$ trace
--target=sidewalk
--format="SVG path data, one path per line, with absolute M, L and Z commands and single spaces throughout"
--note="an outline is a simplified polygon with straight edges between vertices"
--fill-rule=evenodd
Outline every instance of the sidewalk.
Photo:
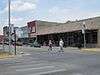
M 76 47 L 67 47 L 63 49 L 65 50 L 63 51 L 68 52 L 100 52 L 100 48 L 84 48 L 80 49 Z M 34 51 L 48 51 L 48 47 L 47 46 L 45 47 L 46 46 L 39 48 L 34 48 Z M 53 50 L 59 51 L 59 47 L 53 47 Z
M 48 46 L 43 46 L 40 48 L 35 48 L 32 50 L 36 51 L 40 51 L 44 52 L 48 51 Z M 76 47 L 68 47 L 64 48 L 65 53 L 66 52 L 71 51 L 81 51 Z M 53 47 L 52 50 L 55 51 L 59 51 L 61 49 L 58 47 Z
M 96 52 L 100 52 L 100 48 L 83 48 L 80 50 L 85 51 Z

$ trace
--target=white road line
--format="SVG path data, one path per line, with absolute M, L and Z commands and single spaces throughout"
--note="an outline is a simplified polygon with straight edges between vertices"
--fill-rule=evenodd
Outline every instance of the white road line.
M 23 61 L 22 60 L 18 62 L 28 63 L 27 64 L 25 64 L 26 66 L 28 64 L 48 63 L 48 61 L 43 61 L 41 60 L 41 61 L 39 61 L 37 60 L 37 61 L 35 61 L 33 60 L 33 61 L 29 61 L 29 60 L 25 61 L 24 60 Z M 23 65 L 24 65 L 24 64 Z
M 71 75 L 82 75 L 84 74 L 78 73 L 74 73 Z
M 16 68 L 14 69 L 21 68 L 25 68 L 30 67 L 43 66 L 47 66 L 48 65 L 49 67 L 49 64 L 44 63 L 41 63 L 37 64 L 32 64 L 26 65 L 22 65 L 18 66 L 20 65 L 16 66 L 12 66 L 9 68 Z
M 29 53 L 23 53 L 23 55 L 32 55 Z
M 15 70 L 19 72 L 24 71 L 36 70 L 41 69 L 53 68 L 55 68 L 55 66 L 44 66 L 44 67 L 32 68 L 21 69 Z
M 42 75 L 52 73 L 64 71 L 66 71 L 66 69 L 58 69 L 60 70 L 55 70 L 51 71 L 43 72 L 32 74 L 28 74 L 31 75 Z

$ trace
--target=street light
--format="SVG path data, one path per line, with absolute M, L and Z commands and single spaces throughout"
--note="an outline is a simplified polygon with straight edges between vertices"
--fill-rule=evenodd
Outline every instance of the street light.
M 11 22 L 10 17 L 11 17 L 10 14 L 10 6 L 11 2 L 12 1 L 8 0 L 8 18 L 9 30 L 9 53 L 10 51 L 11 39 L 11 25 L 10 20 Z
M 85 24 L 86 25 L 85 21 L 84 23 L 83 21 L 82 28 L 82 33 L 84 37 L 84 48 L 86 48 L 86 37 L 84 36 L 86 36 L 85 32 L 86 28 Z

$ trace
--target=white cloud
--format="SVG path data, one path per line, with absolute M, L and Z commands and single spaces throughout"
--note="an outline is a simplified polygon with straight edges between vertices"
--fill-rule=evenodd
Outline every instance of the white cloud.
M 36 4 L 35 4 L 28 2 L 16 1 L 14 2 L 12 2 L 11 7 L 12 11 L 19 11 L 20 12 L 25 11 L 34 10 L 36 8 Z
M 48 15 L 49 13 L 49 18 L 44 18 L 47 20 L 52 21 L 65 22 L 68 20 L 74 20 L 79 19 L 77 20 L 82 19 L 84 19 L 97 16 L 100 16 L 100 12 L 98 11 L 99 12 L 95 11 L 82 11 L 81 9 L 77 8 L 76 9 L 70 8 L 65 8 L 67 9 L 58 7 L 54 7 L 50 9 L 49 10 Z M 53 17 L 53 18 L 52 19 L 52 17 Z
M 31 14 L 32 15 L 33 14 L 37 6 L 37 4 L 39 0 L 11 0 L 11 24 L 14 24 L 16 26 L 23 26 L 27 25 L 27 22 L 31 19 L 32 20 L 31 16 L 32 18 Z M 5 4 L 5 9 L 4 7 L 1 11 L 0 9 L 0 24 L 3 26 L 8 25 L 8 4 L 6 4 L 8 2 L 4 1 L 7 2 Z M 1 34 L 3 32 L 1 31 L 0 31 Z M 2 30 L 1 28 L 0 30 Z
M 37 0 L 31 0 L 33 1 L 29 0 L 28 1 L 26 0 L 18 0 L 16 1 L 12 1 L 11 4 L 11 12 L 19 12 L 32 11 L 36 9 L 36 3 L 39 1 Z M 5 8 L 1 11 L 0 10 L 0 14 L 6 13 L 8 10 L 8 3 Z
M 11 24 L 15 24 L 15 26 L 18 26 L 22 21 L 23 23 L 24 19 L 20 17 L 11 17 Z M 5 22 L 3 22 L 3 25 L 8 25 L 8 19 L 5 19 Z
M 24 20 L 22 19 L 24 18 L 18 17 L 11 17 L 11 23 L 14 24 L 18 23 Z
M 14 11 L 23 11 L 34 10 L 36 7 L 36 5 L 31 3 L 24 3 L 24 4 L 18 7 L 16 7 L 15 6 Z

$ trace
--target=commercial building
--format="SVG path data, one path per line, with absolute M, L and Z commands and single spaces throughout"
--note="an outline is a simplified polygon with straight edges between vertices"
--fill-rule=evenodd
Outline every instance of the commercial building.
M 41 21 L 35 20 L 37 21 L 28 22 L 28 27 L 30 30 L 29 34 L 31 38 L 36 38 L 37 35 L 37 41 L 42 45 L 48 45 L 48 41 L 51 39 L 54 45 L 57 46 L 58 46 L 59 42 L 60 39 L 62 38 L 64 42 L 64 46 L 67 46 L 65 47 L 70 46 L 75 47 L 79 44 L 81 44 L 82 47 L 84 43 L 84 37 L 82 33 L 82 30 L 83 22 L 85 22 L 85 28 L 86 26 L 85 33 L 86 43 L 86 47 L 100 47 L 100 17 L 93 17 L 95 18 L 91 18 L 77 21 L 69 21 L 65 23 L 59 23 L 51 22 Z
M 12 27 L 11 30 L 11 34 L 13 34 L 14 32 L 14 28 L 16 31 L 16 35 L 17 41 L 24 43 L 28 42 L 27 43 L 29 42 L 28 33 L 28 27 L 26 26 L 22 27 Z M 10 27 L 6 26 L 4 27 L 3 28 L 3 32 L 5 40 L 5 42 L 8 42 L 9 41 L 8 37 L 9 39 L 9 28 Z M 13 37 L 15 36 L 11 35 L 11 38 L 15 38 Z
M 45 32 L 47 32 L 47 31 L 46 28 L 55 26 L 59 24 L 62 24 L 60 23 L 53 22 L 49 22 L 36 20 L 34 21 L 32 21 L 27 23 L 29 31 L 29 35 L 30 41 L 31 43 L 35 41 L 37 37 L 37 41 L 40 43 L 43 44 L 43 42 L 47 42 L 48 39 L 44 39 L 46 38 L 44 36 L 41 40 L 41 43 L 39 40 L 39 35 L 45 34 L 46 36 Z M 40 34 L 40 32 L 41 32 L 41 33 Z M 49 33 L 47 33 L 47 34 L 48 34 Z
M 20 27 L 20 35 L 19 39 L 23 44 L 27 44 L 29 42 L 28 31 L 28 27 L 26 26 L 22 27 Z
M 3 33 L 5 42 L 9 42 L 9 26 L 4 26 L 3 29 Z M 12 23 L 11 25 L 11 34 L 12 34 L 14 29 L 14 25 Z
M 5 41 L 7 41 L 8 43 L 9 39 L 9 28 L 10 27 L 6 26 L 4 27 L 3 28 L 3 33 Z

